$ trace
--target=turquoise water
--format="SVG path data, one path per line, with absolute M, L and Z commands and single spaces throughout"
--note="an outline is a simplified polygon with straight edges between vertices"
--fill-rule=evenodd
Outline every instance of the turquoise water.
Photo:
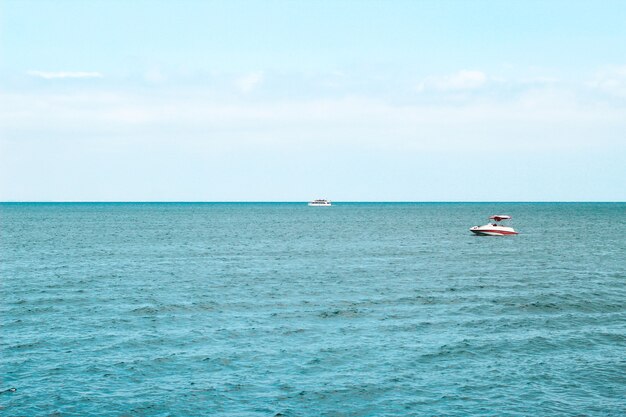
M 8 416 L 60 415 L 65 416 L 271 416 L 538 415 L 626 415 L 626 204 L 534 204 L 526 203 L 338 204 L 329 208 L 311 208 L 301 204 L 15 204 L 0 204 L 1 307 L 0 414 Z M 488 214 L 511 214 L 518 237 L 480 237 L 469 234 L 468 227 L 485 223 Z

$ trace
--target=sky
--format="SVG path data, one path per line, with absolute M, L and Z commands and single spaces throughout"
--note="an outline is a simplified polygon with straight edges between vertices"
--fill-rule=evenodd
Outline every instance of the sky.
M 622 1 L 346 1 L 230 1 L 0 0 L 0 201 L 304 201 L 323 197 L 338 201 L 626 201 L 626 2 Z

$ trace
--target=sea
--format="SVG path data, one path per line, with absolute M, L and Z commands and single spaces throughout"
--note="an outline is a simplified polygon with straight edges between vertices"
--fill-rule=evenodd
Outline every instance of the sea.
M 306 203 L 0 203 L 0 416 L 590 416 L 626 416 L 626 203 L 336 203 L 331 207 L 308 207 Z M 492 214 L 509 214 L 519 235 L 501 237 L 473 236 L 468 227 L 485 224 Z

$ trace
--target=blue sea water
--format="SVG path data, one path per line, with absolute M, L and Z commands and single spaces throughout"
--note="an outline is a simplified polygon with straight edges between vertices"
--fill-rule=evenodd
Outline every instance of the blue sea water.
M 626 204 L 622 203 L 358 203 L 315 209 L 296 203 L 222 204 L 18 204 L 0 203 L 1 302 L 0 414 L 7 416 L 64 416 L 311 416 L 626 415 Z M 478 237 L 467 230 L 495 213 L 512 215 L 518 237 Z

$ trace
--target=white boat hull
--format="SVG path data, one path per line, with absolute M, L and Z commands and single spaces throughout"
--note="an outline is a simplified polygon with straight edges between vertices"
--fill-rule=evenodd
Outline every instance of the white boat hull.
M 477 235 L 486 236 L 498 236 L 517 235 L 518 233 L 513 228 L 504 226 L 496 226 L 489 224 L 490 225 L 479 226 L 475 226 L 469 229 L 473 233 Z
M 331 206 L 331 201 L 326 199 L 317 199 L 310 201 L 308 204 L 308 206 L 315 207 L 326 207 Z

